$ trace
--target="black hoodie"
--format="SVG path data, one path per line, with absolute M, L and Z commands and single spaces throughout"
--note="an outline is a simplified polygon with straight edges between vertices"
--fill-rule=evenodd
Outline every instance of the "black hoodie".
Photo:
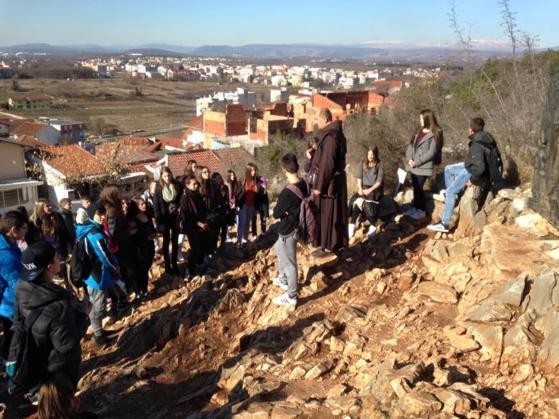
M 465 167 L 471 175 L 471 182 L 477 185 L 484 176 L 488 176 L 488 173 L 485 156 L 488 151 L 497 144 L 489 132 L 480 131 L 473 134 L 468 138 L 470 138 L 468 155 L 464 163 Z
M 46 377 L 60 375 L 70 380 L 76 389 L 79 376 L 79 368 L 81 361 L 81 352 L 80 341 L 87 326 L 87 319 L 84 313 L 78 310 L 74 305 L 72 297 L 66 290 L 54 284 L 41 281 L 28 281 L 22 280 L 17 283 L 15 294 L 16 305 L 14 311 L 14 327 L 21 326 L 33 310 L 42 310 L 32 327 L 32 334 L 39 349 L 43 350 L 48 353 L 45 371 L 38 372 L 37 377 Z M 11 353 L 17 353 L 17 348 L 11 348 Z

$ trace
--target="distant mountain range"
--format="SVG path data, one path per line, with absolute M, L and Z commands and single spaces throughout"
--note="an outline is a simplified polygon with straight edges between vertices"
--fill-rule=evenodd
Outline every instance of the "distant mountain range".
M 215 56 L 247 58 L 279 59 L 300 58 L 343 60 L 352 59 L 386 61 L 392 60 L 399 61 L 427 61 L 431 62 L 441 60 L 458 59 L 463 56 L 463 51 L 457 48 L 445 47 L 413 47 L 382 45 L 382 47 L 365 45 L 331 45 L 309 44 L 250 44 L 241 46 L 211 45 L 196 47 L 190 47 L 168 44 L 147 44 L 138 46 L 120 45 L 102 46 L 89 44 L 77 45 L 52 45 L 44 43 L 0 47 L 0 52 L 15 54 L 17 53 L 57 55 L 131 54 L 174 56 Z M 475 59 L 485 59 L 491 57 L 509 55 L 507 50 L 474 50 L 471 55 Z

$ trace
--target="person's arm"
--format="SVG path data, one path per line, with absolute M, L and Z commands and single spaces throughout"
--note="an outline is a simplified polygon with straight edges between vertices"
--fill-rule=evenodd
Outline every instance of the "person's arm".
M 433 160 L 437 150 L 437 145 L 434 137 L 428 141 L 428 148 L 426 152 L 421 157 L 414 160 L 415 166 L 420 166 L 432 160 Z
M 465 167 L 471 175 L 470 179 L 473 184 L 477 183 L 483 176 L 486 170 L 485 159 L 485 148 L 480 144 L 473 141 L 469 149 L 468 156 L 465 162 Z
M 80 343 L 80 335 L 77 329 L 76 325 L 74 309 L 72 307 L 70 301 L 65 301 L 61 303 L 52 303 L 54 304 L 62 304 L 62 309 L 59 315 L 53 318 L 51 321 L 49 333 L 49 339 L 56 351 L 60 353 L 64 353 L 68 352 Z M 50 307 L 46 307 L 44 311 L 51 309 Z
M 287 197 L 288 190 L 284 189 L 280 194 L 280 195 L 276 204 L 273 211 L 273 217 L 277 219 L 280 219 L 285 216 L 286 213 L 289 207 L 288 196 Z

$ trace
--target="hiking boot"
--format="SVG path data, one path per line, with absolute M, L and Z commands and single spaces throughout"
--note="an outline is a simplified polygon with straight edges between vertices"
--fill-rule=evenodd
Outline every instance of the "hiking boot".
M 289 306 L 296 307 L 297 303 L 297 299 L 295 298 L 290 298 L 287 293 L 286 293 L 272 299 L 272 302 L 277 305 Z
M 288 285 L 285 281 L 278 277 L 277 277 L 273 279 L 273 285 L 274 285 L 284 290 L 285 291 L 287 291 L 288 287 Z
M 449 232 L 449 228 L 443 224 L 441 223 L 437 223 L 439 224 L 432 224 L 427 226 L 427 229 L 431 231 L 438 232 L 447 233 Z

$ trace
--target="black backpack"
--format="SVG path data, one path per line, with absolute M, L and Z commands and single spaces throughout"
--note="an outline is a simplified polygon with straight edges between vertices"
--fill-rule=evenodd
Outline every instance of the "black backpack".
M 502 158 L 496 142 L 495 141 L 491 147 L 485 147 L 485 151 L 484 155 L 488 177 L 489 182 L 491 187 L 493 191 L 497 191 L 503 187 L 503 173 L 504 171 Z
M 84 287 L 84 281 L 90 276 L 92 269 L 92 263 L 90 255 L 90 246 L 86 235 L 76 242 L 72 252 L 71 263 L 71 278 L 73 285 L 77 288 Z
M 299 221 L 295 237 L 297 241 L 301 242 L 303 244 L 309 244 L 314 245 L 318 242 L 319 230 L 319 217 L 320 215 L 313 200 L 312 195 L 306 195 L 294 184 L 290 184 L 286 187 L 295 194 L 301 201 L 299 215 Z
M 36 343 L 31 330 L 33 325 L 41 314 L 44 308 L 49 304 L 58 300 L 53 300 L 46 304 L 33 310 L 23 322 L 14 323 L 13 333 L 8 362 L 15 362 L 15 372 L 11 379 L 17 388 L 11 388 L 11 393 L 16 393 L 19 389 L 28 390 L 34 387 L 45 379 L 47 373 L 48 351 L 39 348 Z

